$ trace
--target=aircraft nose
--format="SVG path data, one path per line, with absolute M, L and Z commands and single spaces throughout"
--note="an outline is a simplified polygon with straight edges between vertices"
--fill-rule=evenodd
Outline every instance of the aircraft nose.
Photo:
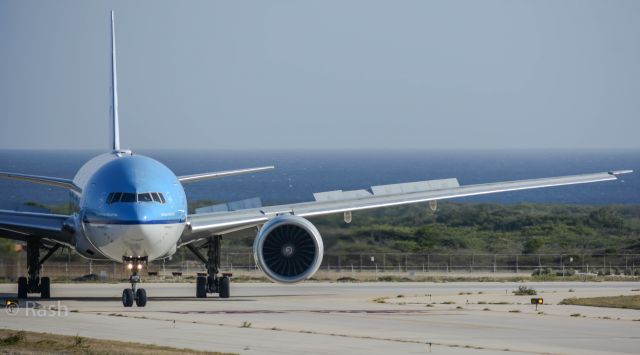
M 175 247 L 182 231 L 182 225 L 178 224 L 158 224 L 153 223 L 149 224 L 141 224 L 137 225 L 137 233 L 140 238 L 139 246 L 142 250 L 142 255 L 147 255 L 154 259 L 171 252 L 172 249 L 175 253 Z
M 150 216 L 151 209 L 146 206 L 143 204 L 135 204 L 134 207 L 134 213 L 136 220 L 140 221 L 141 222 L 146 222 L 150 219 L 151 215 Z
M 133 204 L 124 205 L 120 207 L 119 215 L 121 215 L 121 219 L 125 220 L 131 223 L 144 223 L 148 221 L 152 218 L 151 209 L 143 204 L 137 203 L 131 203 Z

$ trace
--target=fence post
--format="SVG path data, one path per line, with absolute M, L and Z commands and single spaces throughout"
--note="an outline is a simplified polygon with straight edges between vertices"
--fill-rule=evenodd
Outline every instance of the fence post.
M 519 257 L 516 253 L 516 274 L 520 273 L 519 272 Z
M 386 271 L 386 253 L 383 253 L 383 272 Z
M 472 274 L 473 270 L 473 267 L 475 263 L 475 254 L 472 254 L 472 261 L 470 267 L 470 271 Z
M 625 273 L 628 272 L 628 255 L 625 255 Z
M 497 270 L 497 256 L 498 255 L 494 254 L 493 272 L 495 273 L 497 272 L 496 268 Z
M 405 254 L 405 272 L 408 272 L 408 254 Z

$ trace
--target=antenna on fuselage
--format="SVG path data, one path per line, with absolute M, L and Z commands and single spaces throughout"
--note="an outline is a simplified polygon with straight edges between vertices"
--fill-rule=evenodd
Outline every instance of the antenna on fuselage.
M 117 79 L 116 56 L 115 36 L 114 19 L 114 11 L 111 11 L 111 68 L 112 90 L 112 148 L 114 152 L 120 151 L 119 123 L 118 110 L 118 102 Z

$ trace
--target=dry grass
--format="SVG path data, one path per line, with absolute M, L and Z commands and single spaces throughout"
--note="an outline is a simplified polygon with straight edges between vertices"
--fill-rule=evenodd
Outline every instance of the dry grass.
M 617 308 L 634 309 L 640 309 L 640 295 L 634 295 L 630 296 L 613 296 L 603 297 L 581 298 L 568 298 L 561 301 L 560 304 L 565 305 L 575 305 L 599 307 Z
M 224 354 L 216 352 L 204 352 L 186 349 L 182 349 L 152 345 L 87 338 L 79 336 L 69 336 L 23 331 L 17 331 L 0 329 L 0 354 L 48 354 L 53 353 L 76 354 L 172 354 L 180 353 L 183 354 Z

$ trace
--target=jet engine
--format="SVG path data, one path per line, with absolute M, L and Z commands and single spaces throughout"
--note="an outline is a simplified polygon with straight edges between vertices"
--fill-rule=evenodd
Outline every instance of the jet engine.
M 294 283 L 302 281 L 312 276 L 319 269 L 323 256 L 323 244 L 320 233 L 312 223 L 301 217 L 290 215 L 281 215 L 267 222 L 260 230 L 254 242 L 253 250 L 256 263 L 271 281 L 282 283 Z

